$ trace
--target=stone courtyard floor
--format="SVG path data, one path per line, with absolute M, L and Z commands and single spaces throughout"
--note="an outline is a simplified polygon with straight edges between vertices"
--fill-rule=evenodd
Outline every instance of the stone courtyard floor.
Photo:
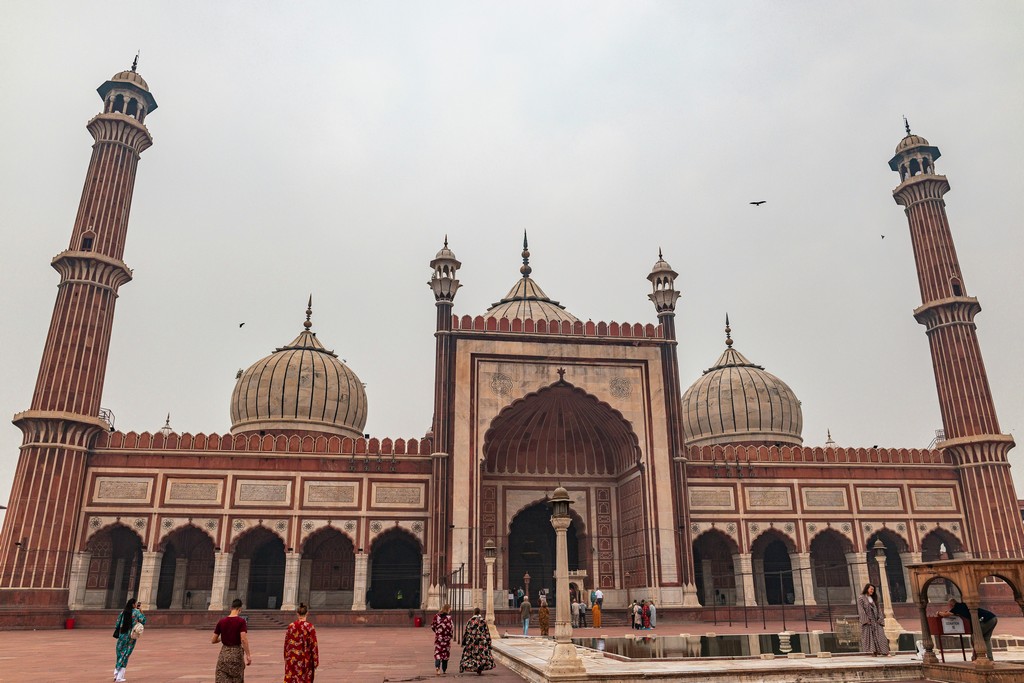
M 317 680 L 351 683 L 373 683 L 433 680 L 432 633 L 428 628 L 396 627 L 327 627 L 318 629 L 321 660 Z M 0 683 L 111 682 L 114 662 L 114 641 L 106 628 L 44 631 L 7 631 L 0 633 Z M 148 628 L 128 663 L 127 678 L 132 683 L 186 682 L 211 683 L 219 646 L 209 643 L 212 629 Z M 283 631 L 256 630 L 249 632 L 254 664 L 246 672 L 246 683 L 280 683 L 283 677 Z M 772 632 L 782 630 L 781 624 L 769 623 L 766 630 L 761 623 L 745 628 L 740 624 L 681 623 L 663 625 L 654 631 L 657 635 Z M 466 678 L 493 681 L 521 681 L 520 677 L 501 666 L 482 675 L 466 674 Z M 577 629 L 579 637 L 620 636 L 630 633 L 628 628 Z M 1001 619 L 996 632 L 1024 636 L 1024 619 Z M 461 648 L 454 643 L 448 678 L 456 678 Z M 812 623 L 812 628 L 829 628 L 826 623 Z M 499 627 L 499 631 L 517 632 L 511 627 Z

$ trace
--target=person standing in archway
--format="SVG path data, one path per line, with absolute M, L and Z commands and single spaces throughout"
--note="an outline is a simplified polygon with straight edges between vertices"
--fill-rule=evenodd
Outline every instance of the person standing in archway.
M 520 606 L 521 617 L 523 624 L 523 636 L 528 635 L 529 625 L 532 607 L 528 597 L 524 597 Z

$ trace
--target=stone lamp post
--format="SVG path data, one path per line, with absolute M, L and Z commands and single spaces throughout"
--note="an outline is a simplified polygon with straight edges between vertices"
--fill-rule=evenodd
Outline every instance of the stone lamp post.
M 495 625 L 494 588 L 494 567 L 497 551 L 493 540 L 489 539 L 485 542 L 483 551 L 486 568 L 486 579 L 485 620 L 492 640 L 500 637 Z
M 552 509 L 551 522 L 556 534 L 556 561 L 555 640 L 555 647 L 549 663 L 548 675 L 553 677 L 566 676 L 576 676 L 585 674 L 585 668 L 571 640 L 572 632 L 569 601 L 566 597 L 569 593 L 569 582 L 566 532 L 571 523 L 569 511 L 571 500 L 566 489 L 560 486 L 554 492 L 551 499 Z
M 879 567 L 880 585 L 884 617 L 884 630 L 892 652 L 897 651 L 898 638 L 905 630 L 895 617 L 892 606 L 888 575 L 886 567 L 886 561 L 885 544 L 877 538 L 872 547 Z

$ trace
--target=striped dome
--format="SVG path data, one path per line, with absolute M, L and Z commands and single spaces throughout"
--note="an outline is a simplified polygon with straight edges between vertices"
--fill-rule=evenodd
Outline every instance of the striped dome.
M 254 364 L 239 377 L 231 399 L 232 433 L 263 431 L 303 430 L 354 437 L 362 436 L 367 417 L 367 398 L 362 384 L 354 372 L 331 351 L 327 350 L 308 327 L 295 340 Z
M 687 445 L 704 445 L 736 443 L 802 444 L 802 412 L 800 402 L 787 384 L 759 366 L 752 363 L 731 346 L 733 340 L 727 339 L 729 346 L 713 366 L 683 394 L 683 426 Z
M 577 318 L 566 310 L 559 302 L 551 300 L 536 283 L 533 279 L 527 275 L 521 278 L 505 296 L 487 310 L 484 317 L 527 320 L 538 320 L 578 322 Z

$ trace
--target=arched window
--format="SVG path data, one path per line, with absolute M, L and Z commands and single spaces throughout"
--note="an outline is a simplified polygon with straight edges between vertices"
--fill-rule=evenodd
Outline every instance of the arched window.
M 81 251 L 92 251 L 93 245 L 95 235 L 91 230 L 83 234 L 81 242 Z
M 964 295 L 963 290 L 962 284 L 959 278 L 953 277 L 950 281 L 953 296 L 959 297 Z
M 114 97 L 113 110 L 115 112 L 124 112 L 124 95 L 119 94 Z
M 138 101 L 133 97 L 129 102 L 126 111 L 127 115 L 134 117 L 138 114 Z

